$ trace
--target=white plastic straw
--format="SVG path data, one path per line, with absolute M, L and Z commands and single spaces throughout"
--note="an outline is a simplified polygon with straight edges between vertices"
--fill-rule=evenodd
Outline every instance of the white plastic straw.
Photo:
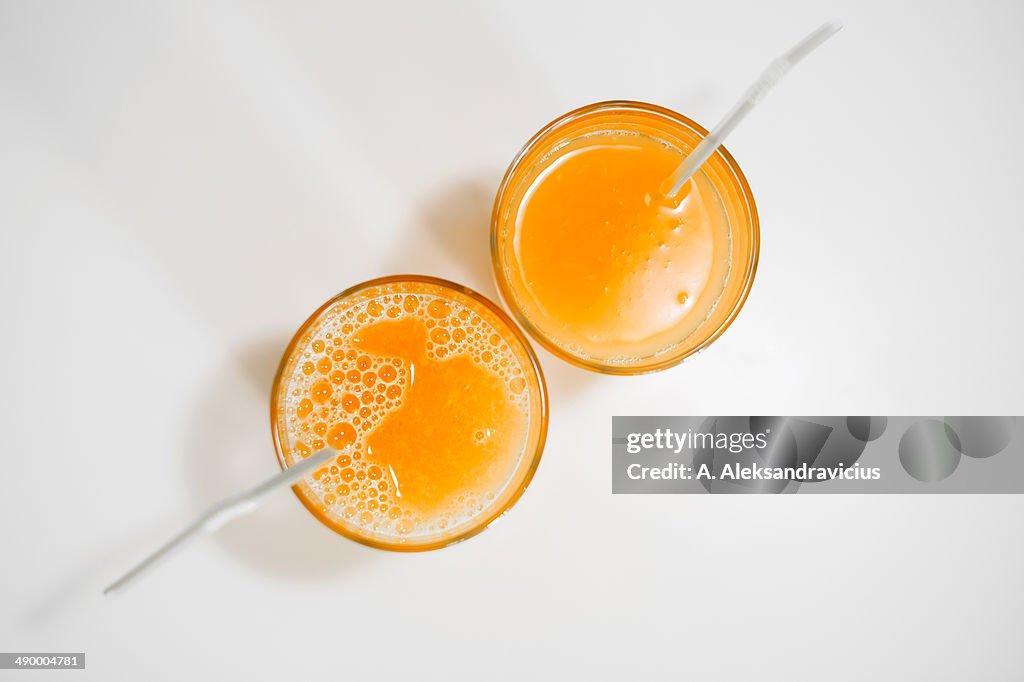
M 227 523 L 256 509 L 268 495 L 280 488 L 285 487 L 304 477 L 324 464 L 338 453 L 333 449 L 325 448 L 275 475 L 254 487 L 227 498 L 214 505 L 194 522 L 104 590 L 105 595 L 122 589 L 187 542 L 200 534 L 212 533 Z
M 668 198 L 674 198 L 688 180 L 714 153 L 732 131 L 765 95 L 790 69 L 838 31 L 843 26 L 838 22 L 830 22 L 824 24 L 803 39 L 787 52 L 773 61 L 761 76 L 709 134 L 694 148 L 664 185 L 671 188 L 664 194 Z

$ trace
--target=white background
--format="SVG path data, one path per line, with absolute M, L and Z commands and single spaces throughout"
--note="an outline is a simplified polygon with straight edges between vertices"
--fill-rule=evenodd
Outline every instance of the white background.
M 1012 496 L 810 496 L 749 498 L 610 495 L 611 414 L 1024 414 L 1021 287 L 1022 87 L 1024 5 L 1013 2 L 752 2 L 265 3 L 2 2 L 0 7 L 0 266 L 3 320 L 3 467 L 0 476 L 0 651 L 87 651 L 86 673 L 3 673 L 0 678 L 183 679 L 548 679 L 562 674 L 581 679 L 1020 679 L 1024 617 L 1023 499 Z M 324 529 L 290 494 L 176 557 L 127 594 L 104 600 L 100 589 L 210 502 L 277 471 L 267 420 L 270 380 L 286 340 L 313 309 L 341 289 L 374 276 L 415 271 L 456 280 L 494 297 L 486 245 L 490 204 L 503 169 L 534 130 L 567 110 L 596 100 L 633 97 L 673 107 L 710 127 L 773 57 L 822 21 L 838 16 L 847 26 L 768 97 L 728 142 L 754 190 L 762 224 L 761 266 L 745 311 L 710 351 L 653 377 L 614 378 L 588 374 L 540 353 L 551 394 L 551 428 L 543 461 L 528 494 L 493 528 L 457 548 L 403 556 L 363 548 Z

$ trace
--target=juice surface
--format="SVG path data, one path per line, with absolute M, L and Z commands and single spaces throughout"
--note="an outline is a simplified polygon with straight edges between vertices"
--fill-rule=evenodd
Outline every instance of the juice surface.
M 281 449 L 288 463 L 327 446 L 343 451 L 330 465 L 318 471 L 299 491 L 329 526 L 382 542 L 410 542 L 460 533 L 495 503 L 520 472 L 530 433 L 530 376 L 511 344 L 517 343 L 487 309 L 475 308 L 472 300 L 445 296 L 439 288 L 406 284 L 374 288 L 325 308 L 296 345 L 283 368 L 277 426 Z
M 650 134 L 611 130 L 578 137 L 548 155 L 527 178 L 514 214 L 508 257 L 513 271 L 509 279 L 512 297 L 534 327 L 553 344 L 573 355 L 610 364 L 626 365 L 666 351 L 693 333 L 708 316 L 723 292 L 730 265 L 730 237 L 728 219 L 714 185 L 698 171 L 679 206 L 671 206 L 659 197 L 659 187 L 683 159 L 684 152 Z

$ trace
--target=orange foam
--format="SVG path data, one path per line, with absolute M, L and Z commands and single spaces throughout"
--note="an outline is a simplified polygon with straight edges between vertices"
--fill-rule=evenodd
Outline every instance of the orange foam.
M 395 293 L 384 290 L 367 300 L 341 301 L 323 311 L 303 340 L 293 348 L 282 379 L 285 388 L 281 445 L 287 460 L 306 456 L 326 446 L 345 451 L 330 465 L 315 472 L 305 493 L 329 525 L 374 537 L 397 538 L 454 533 L 487 508 L 514 476 L 524 452 L 531 427 L 526 375 L 511 347 L 507 329 L 504 335 L 467 304 L 424 293 Z

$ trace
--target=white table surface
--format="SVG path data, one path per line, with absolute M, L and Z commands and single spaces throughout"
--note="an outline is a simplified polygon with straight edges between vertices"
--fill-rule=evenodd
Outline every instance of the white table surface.
M 748 2 L 268 3 L 0 2 L 0 241 L 4 374 L 1 419 L 6 438 L 0 488 L 0 651 L 86 651 L 86 673 L 0 673 L 0 679 L 184 680 L 189 679 L 637 679 L 1020 679 L 1024 609 L 1023 498 L 1015 496 L 801 496 L 773 497 L 613 496 L 610 492 L 610 416 L 618 414 L 1024 414 L 1024 308 L 1021 304 L 1022 66 L 1024 5 L 1008 2 Z M 210 502 L 277 471 L 268 425 L 268 386 L 284 344 L 308 313 L 337 291 L 371 277 L 410 271 L 451 278 L 493 296 L 487 249 L 489 208 L 501 172 L 522 143 L 550 118 L 590 101 L 626 97 L 665 104 L 711 126 L 771 58 L 822 21 L 844 18 L 845 30 L 786 78 L 728 143 L 753 186 L 762 224 L 761 268 L 743 315 L 711 350 L 673 370 L 634 379 L 591 375 L 540 353 L 551 393 L 551 427 L 543 461 L 529 492 L 497 526 L 458 547 L 414 556 L 374 551 L 344 540 L 318 524 L 290 494 L 187 551 L 119 598 L 103 599 L 100 589 Z

